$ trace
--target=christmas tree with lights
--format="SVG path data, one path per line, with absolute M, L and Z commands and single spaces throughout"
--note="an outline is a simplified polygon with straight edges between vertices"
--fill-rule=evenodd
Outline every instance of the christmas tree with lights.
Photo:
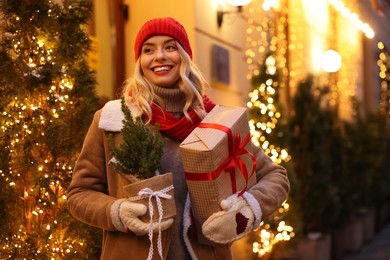
M 248 110 L 250 119 L 249 123 L 251 128 L 252 140 L 257 146 L 262 147 L 268 156 L 270 156 L 273 161 L 279 164 L 290 159 L 287 150 L 287 149 L 279 147 L 286 141 L 284 134 L 288 132 L 283 127 L 285 125 L 281 124 L 282 116 L 281 112 L 282 108 L 279 99 L 279 90 L 280 75 L 277 68 L 276 61 L 276 55 L 271 53 L 265 57 L 264 61 L 260 66 L 258 75 L 253 75 L 251 81 L 253 88 L 249 95 Z
M 95 90 L 95 75 L 88 67 L 87 56 L 90 46 L 90 40 L 85 30 L 91 14 L 92 2 L 85 0 L 20 0 L 1 0 L 0 5 L 0 89 L 2 95 L 0 101 L 0 215 L 1 219 L 0 248 L 0 259 L 76 259 L 97 258 L 101 242 L 100 231 L 86 226 L 71 217 L 66 208 L 66 190 L 70 182 L 73 168 L 92 117 L 98 106 Z
M 253 143 L 262 148 L 267 155 L 275 162 L 284 166 L 290 161 L 290 156 L 286 148 L 281 148 L 287 145 L 287 132 L 286 125 L 282 123 L 282 108 L 279 102 L 280 83 L 281 77 L 278 71 L 277 66 L 276 55 L 272 53 L 265 56 L 264 62 L 259 67 L 259 75 L 253 75 L 251 80 L 252 90 L 249 94 L 249 100 L 247 104 L 249 117 L 249 124 Z M 293 228 L 286 222 L 286 216 L 289 209 L 289 204 L 286 200 L 274 214 L 266 218 L 257 232 L 257 238 L 253 245 L 253 251 L 261 257 L 271 252 L 275 244 L 281 241 L 290 240 L 294 235 Z

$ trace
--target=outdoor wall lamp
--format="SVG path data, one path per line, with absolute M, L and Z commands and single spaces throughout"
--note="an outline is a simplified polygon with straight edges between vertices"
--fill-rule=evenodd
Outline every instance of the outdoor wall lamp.
M 237 13 L 241 13 L 242 11 L 242 7 L 250 3 L 253 0 L 224 0 L 229 4 L 237 7 L 237 9 L 233 11 L 225 11 L 220 7 L 218 8 L 217 13 L 217 20 L 218 28 L 222 27 L 223 17 L 226 14 Z

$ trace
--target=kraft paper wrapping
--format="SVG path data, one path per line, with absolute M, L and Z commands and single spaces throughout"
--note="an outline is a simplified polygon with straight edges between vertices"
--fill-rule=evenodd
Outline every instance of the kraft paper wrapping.
M 133 198 L 139 196 L 139 192 L 144 189 L 148 188 L 154 192 L 157 192 L 166 189 L 170 190 L 164 193 L 171 196 L 171 199 L 164 198 L 160 196 L 160 200 L 162 204 L 163 219 L 174 217 L 176 214 L 176 209 L 174 195 L 173 182 L 172 177 L 172 173 L 165 173 L 167 174 L 158 175 L 151 178 L 146 179 L 127 185 L 123 188 L 125 193 L 128 198 Z M 150 223 L 149 197 L 134 200 L 131 202 L 144 204 L 148 209 L 145 215 L 141 216 L 140 219 L 146 223 Z M 154 195 L 151 199 L 153 207 L 153 221 L 157 223 L 159 216 L 159 211 L 157 205 L 156 198 Z M 172 190 L 168 188 L 172 186 Z
M 228 135 L 223 131 L 212 128 L 197 127 L 180 145 L 180 151 L 182 156 L 184 168 L 191 201 L 191 207 L 194 218 L 199 242 L 207 244 L 214 244 L 205 238 L 201 231 L 201 227 L 210 215 L 221 210 L 220 206 L 220 202 L 235 192 L 238 192 L 251 186 L 256 183 L 256 176 L 254 172 L 255 163 L 252 154 L 252 147 L 250 141 L 245 146 L 247 152 L 239 156 L 246 168 L 249 176 L 248 184 L 237 165 L 232 177 L 229 172 L 221 171 L 219 174 L 215 172 L 229 157 L 229 150 Z M 249 128 L 246 109 L 242 108 L 220 106 L 216 106 L 204 119 L 201 124 L 205 123 L 206 125 L 209 123 L 221 125 L 230 128 L 234 137 L 238 133 L 240 137 L 240 144 L 249 134 Z

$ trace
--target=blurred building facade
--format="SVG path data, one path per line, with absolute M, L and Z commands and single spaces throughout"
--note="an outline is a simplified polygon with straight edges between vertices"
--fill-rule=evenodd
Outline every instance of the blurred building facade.
M 241 13 L 236 13 L 236 8 L 223 0 L 158 1 L 154 0 L 143 1 L 125 0 L 99 1 L 95 0 L 94 20 L 91 24 L 91 33 L 94 37 L 96 45 L 96 67 L 98 79 L 98 93 L 110 99 L 118 97 L 123 80 L 132 75 L 134 64 L 133 44 L 137 31 L 146 20 L 154 17 L 171 16 L 181 21 L 187 29 L 194 53 L 194 59 L 212 86 L 207 92 L 216 102 L 229 105 L 246 106 L 247 95 L 251 88 L 250 78 L 258 73 L 258 65 L 263 62 L 264 56 L 272 52 L 277 56 L 277 66 L 283 73 L 282 101 L 287 109 L 296 89 L 297 84 L 309 75 L 314 75 L 318 83 L 331 88 L 329 102 L 337 107 L 341 118 L 348 119 L 354 114 L 351 98 L 356 98 L 361 104 L 362 112 L 375 110 L 388 97 L 388 78 L 380 78 L 379 54 L 381 50 L 379 46 L 390 47 L 390 34 L 389 21 L 390 5 L 388 0 L 343 0 L 320 0 L 316 1 L 302 0 L 254 0 L 243 7 Z M 335 50 L 341 57 L 341 66 L 337 72 L 325 72 L 323 66 L 323 54 L 328 50 Z M 217 10 L 232 12 L 224 15 L 221 27 L 217 23 Z M 338 62 L 330 58 L 331 63 Z M 387 97 L 382 95 L 387 91 Z M 389 73 L 385 66 L 385 73 Z

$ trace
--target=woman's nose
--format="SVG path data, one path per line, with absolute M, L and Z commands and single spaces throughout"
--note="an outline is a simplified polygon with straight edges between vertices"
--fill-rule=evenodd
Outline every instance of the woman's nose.
M 164 50 L 162 49 L 158 49 L 156 52 L 156 54 L 155 59 L 158 60 L 162 59 L 166 59 L 166 55 Z

